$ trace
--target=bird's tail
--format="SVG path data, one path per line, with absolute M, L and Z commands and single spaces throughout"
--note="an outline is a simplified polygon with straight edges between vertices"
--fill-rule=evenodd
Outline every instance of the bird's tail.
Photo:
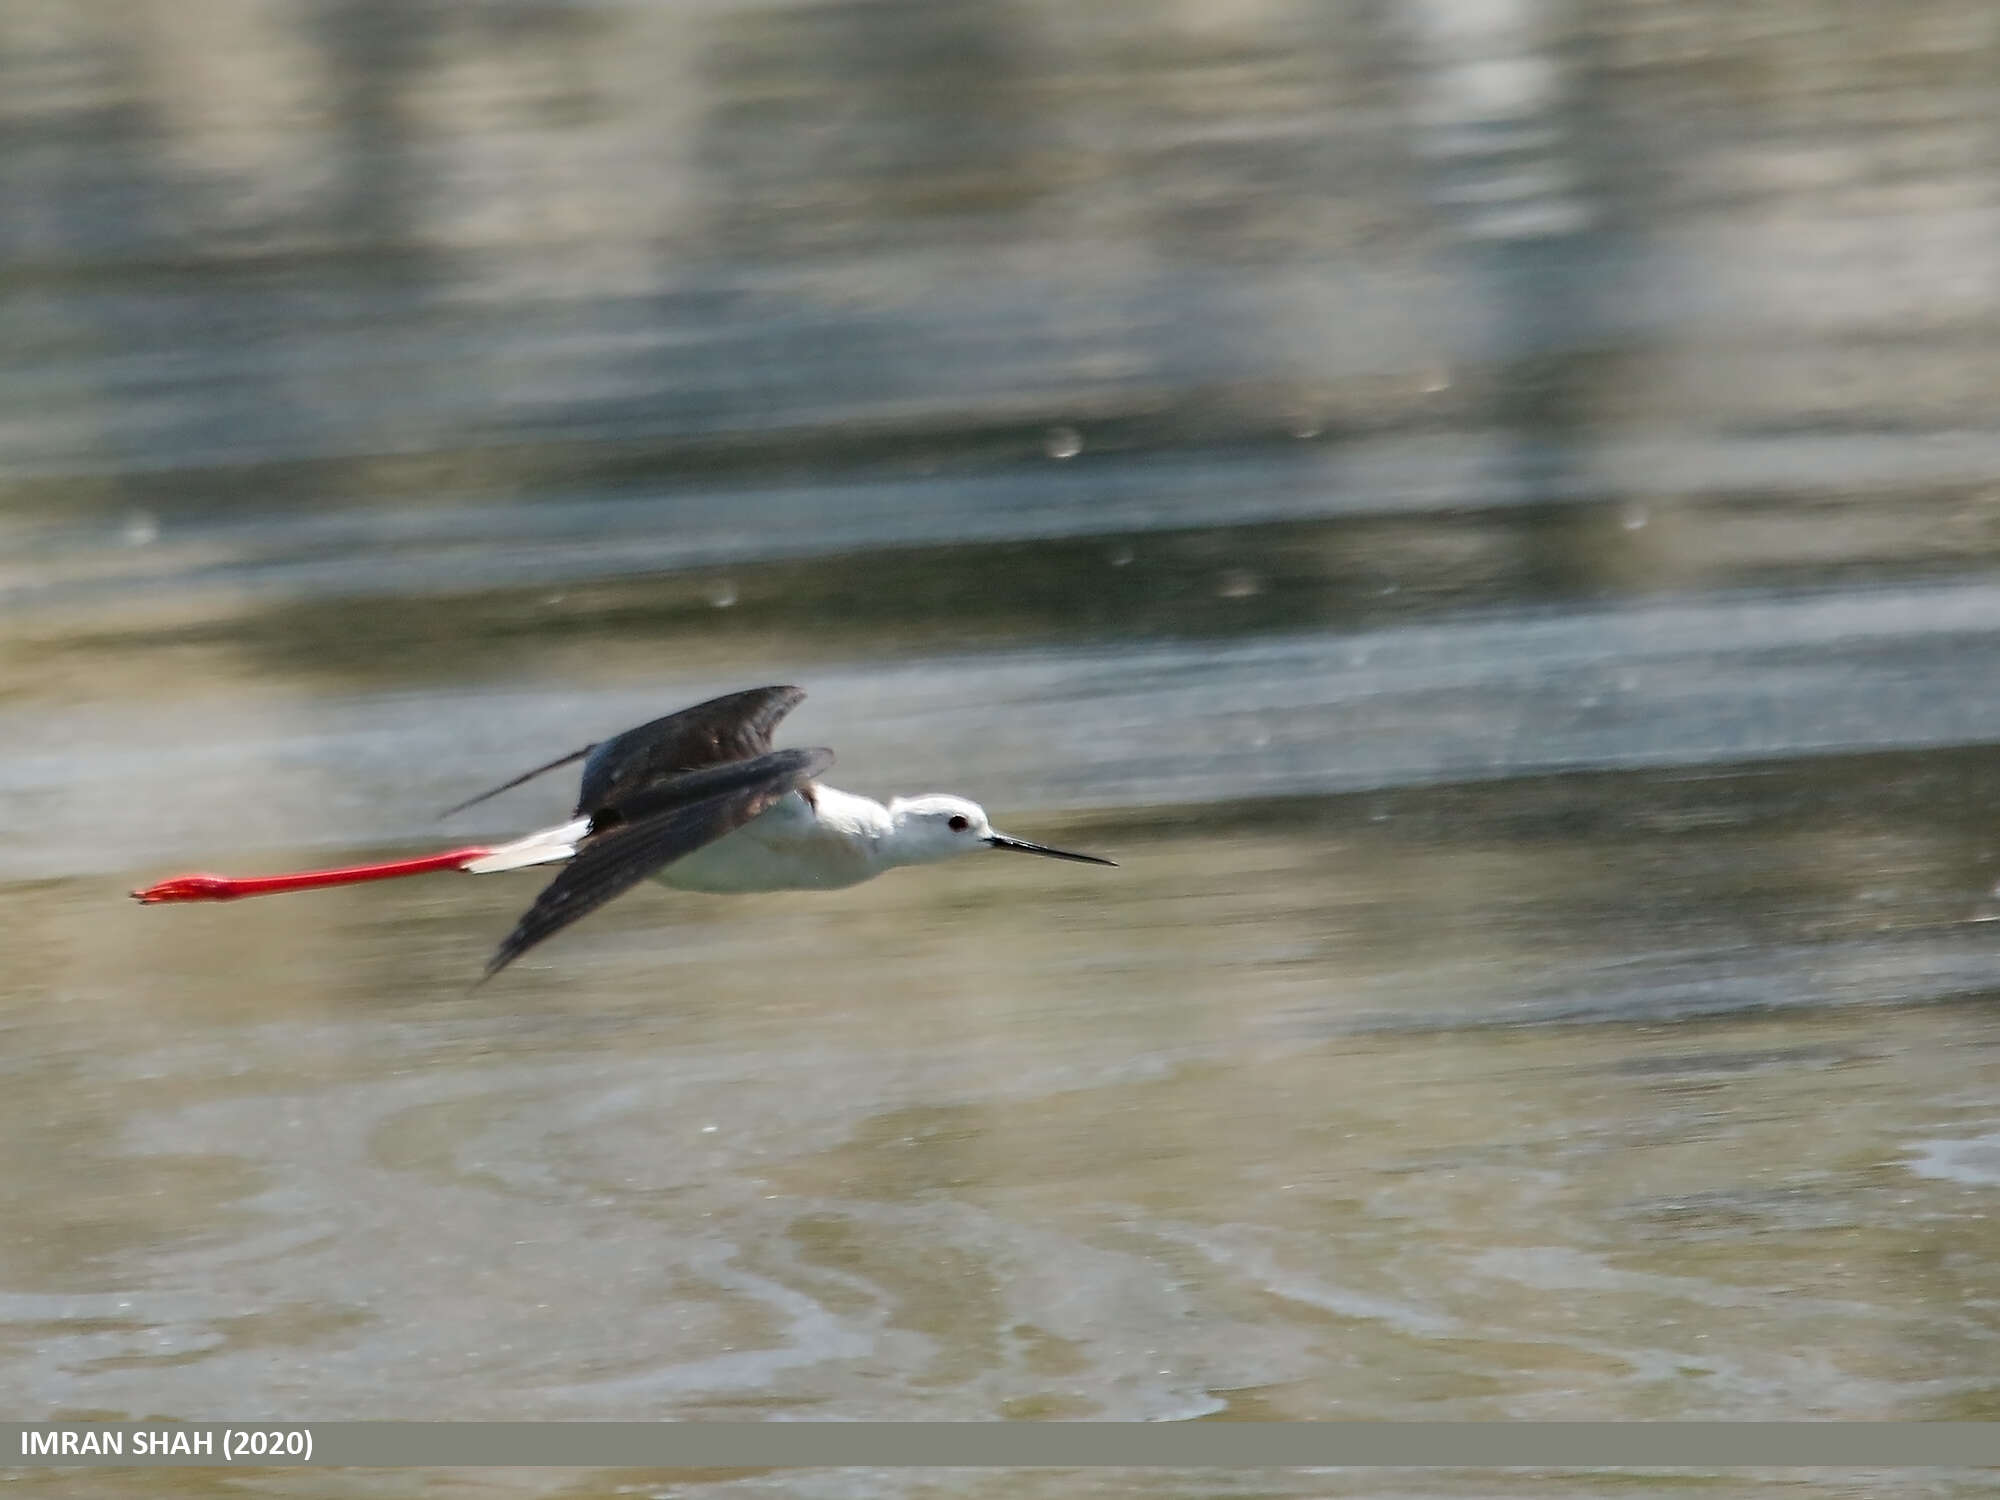
M 491 873 L 568 860 L 575 855 L 577 843 L 590 831 L 590 818 L 579 818 L 560 825 L 533 833 L 513 842 L 495 847 L 482 856 L 460 866 L 465 872 L 477 874 Z

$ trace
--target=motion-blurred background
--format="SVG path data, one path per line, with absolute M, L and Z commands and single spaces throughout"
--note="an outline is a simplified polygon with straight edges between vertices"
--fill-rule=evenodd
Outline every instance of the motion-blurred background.
M 2000 1415 L 2000 1111 L 1994 1015 L 2000 508 L 2000 12 L 1983 0 L 824 0 L 189 0 L 177 5 L 8 0 L 0 31 L 0 1025 L 4 1025 L 0 1403 L 26 1416 L 1989 1417 Z M 975 795 L 1012 831 L 1118 857 L 1116 873 L 997 859 L 823 897 L 629 896 L 475 995 L 464 986 L 536 882 L 432 880 L 205 909 L 135 910 L 124 888 L 183 867 L 252 868 L 531 827 L 566 809 L 563 785 L 524 790 L 439 829 L 434 810 L 525 765 L 712 692 L 790 680 L 812 690 L 784 740 L 839 749 L 839 786 Z

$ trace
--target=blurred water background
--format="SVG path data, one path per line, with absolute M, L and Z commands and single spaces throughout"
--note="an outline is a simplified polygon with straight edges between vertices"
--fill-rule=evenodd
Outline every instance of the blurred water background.
M 171 6 L 12 0 L 0 14 L 0 1103 L 0 1406 L 24 1416 L 572 1418 L 2000 1418 L 2000 1021 L 1996 1015 L 2000 595 L 2000 12 L 1982 0 L 985 0 L 191 0 Z M 439 879 L 210 908 L 134 909 L 127 887 L 184 868 L 256 869 L 512 831 L 566 811 L 562 785 L 524 789 L 440 829 L 436 808 L 575 744 L 717 691 L 790 680 L 812 690 L 782 740 L 836 746 L 845 788 L 973 794 L 1011 831 L 1115 856 L 1118 872 L 994 859 L 820 897 L 629 896 L 476 993 L 465 986 L 537 881 Z M 1559 1476 L 1221 1478 L 959 1479 L 955 1492 L 1583 1494 Z M 1785 1480 L 1786 1493 L 1979 1493 L 1973 1477 Z M 851 1475 L 688 1479 L 715 1492 L 850 1493 Z M 1764 1492 L 1770 1477 L 1713 1475 L 1690 1493 Z M 611 1494 L 615 1475 L 516 1481 Z

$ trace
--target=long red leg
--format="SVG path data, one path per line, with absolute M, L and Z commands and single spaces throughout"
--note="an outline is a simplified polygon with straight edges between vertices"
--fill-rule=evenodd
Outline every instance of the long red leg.
M 463 848 L 423 857 L 373 864 L 245 878 L 196 873 L 173 877 L 132 892 L 135 899 L 146 904 L 200 901 L 224 901 L 249 896 L 380 880 L 447 870 L 455 870 L 492 852 L 487 846 Z

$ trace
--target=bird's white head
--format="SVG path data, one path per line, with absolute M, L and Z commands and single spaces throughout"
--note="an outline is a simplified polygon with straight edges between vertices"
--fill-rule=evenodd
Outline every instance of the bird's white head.
M 892 800 L 888 808 L 895 851 L 899 863 L 928 863 L 987 848 L 985 841 L 993 833 L 985 810 L 969 800 L 948 795 L 934 794 Z
M 930 794 L 909 798 L 897 798 L 888 805 L 895 862 L 903 864 L 929 863 L 984 849 L 1003 849 L 1080 862 L 1111 866 L 1111 861 L 1039 845 L 994 831 L 983 808 L 967 799 L 941 794 Z

